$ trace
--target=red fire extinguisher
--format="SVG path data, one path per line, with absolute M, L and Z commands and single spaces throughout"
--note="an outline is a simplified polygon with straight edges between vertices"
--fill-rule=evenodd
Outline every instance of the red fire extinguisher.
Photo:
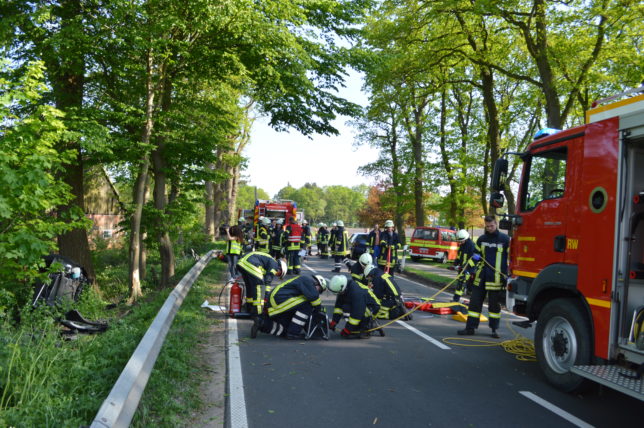
M 241 310 L 242 293 L 242 289 L 236 280 L 232 284 L 230 291 L 230 297 L 229 314 L 233 317 L 235 313 L 239 313 Z

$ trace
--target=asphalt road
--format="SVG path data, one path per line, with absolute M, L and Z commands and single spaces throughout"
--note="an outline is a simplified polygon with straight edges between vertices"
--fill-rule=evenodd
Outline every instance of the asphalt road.
M 456 346 L 449 338 L 458 339 L 456 331 L 465 325 L 444 315 L 434 315 L 417 311 L 412 321 L 395 323 L 385 328 L 386 336 L 347 340 L 332 332 L 329 340 L 289 341 L 262 334 L 256 339 L 249 338 L 250 320 L 237 320 L 229 323 L 229 365 L 231 369 L 228 388 L 227 424 L 230 428 L 304 426 L 311 428 L 335 426 L 344 427 L 550 427 L 588 426 L 611 427 L 627 424 L 640 425 L 644 407 L 638 400 L 608 389 L 595 388 L 583 396 L 562 393 L 550 387 L 541 376 L 537 363 L 520 361 L 501 347 L 493 345 L 523 334 L 530 338 L 534 329 L 524 330 L 510 325 L 509 321 L 517 318 L 504 312 L 499 339 L 491 339 L 488 326 L 483 323 L 473 338 L 489 342 L 492 346 Z M 430 296 L 437 291 L 422 284 L 396 276 L 405 296 Z M 332 276 L 333 261 L 311 257 L 305 264 L 304 274 L 316 272 L 327 278 Z M 335 298 L 327 292 L 322 299 L 330 314 Z M 451 296 L 443 293 L 438 299 L 448 301 Z M 473 342 L 459 341 L 463 345 L 473 345 Z M 240 373 L 234 374 L 235 366 Z

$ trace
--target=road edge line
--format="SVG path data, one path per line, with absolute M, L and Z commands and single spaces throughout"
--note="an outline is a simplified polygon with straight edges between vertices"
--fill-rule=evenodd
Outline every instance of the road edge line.
M 583 428 L 593 428 L 593 426 L 587 423 L 566 411 L 547 401 L 540 397 L 535 394 L 528 391 L 519 391 L 519 395 L 520 394 L 545 408 L 560 417 L 566 420 L 572 424 L 578 427 Z

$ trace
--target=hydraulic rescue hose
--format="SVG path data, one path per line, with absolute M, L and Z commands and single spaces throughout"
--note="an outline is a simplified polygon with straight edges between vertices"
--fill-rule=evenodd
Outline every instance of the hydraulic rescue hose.
M 514 338 L 500 342 L 488 340 L 457 337 L 448 337 L 441 339 L 445 343 L 453 346 L 476 347 L 484 347 L 501 346 L 507 352 L 514 355 L 517 360 L 524 361 L 536 361 L 536 356 L 533 341 L 522 336 L 514 330 L 508 319 L 506 322 L 509 329 L 514 334 Z M 419 305 L 402 315 L 374 328 L 362 331 L 363 332 L 372 332 L 383 328 L 405 317 L 419 309 Z M 439 294 L 448 288 L 464 274 L 464 268 L 455 278 L 442 288 L 425 300 L 432 300 Z M 484 259 L 483 262 L 496 272 L 498 270 Z M 498 271 L 498 273 L 507 278 L 508 275 Z M 469 260 L 468 258 L 463 264 L 464 266 Z

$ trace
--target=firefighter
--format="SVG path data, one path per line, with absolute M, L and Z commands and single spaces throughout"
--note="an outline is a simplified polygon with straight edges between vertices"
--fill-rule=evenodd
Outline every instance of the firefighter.
M 304 260 L 306 260 L 306 256 L 311 254 L 311 250 L 312 234 L 311 229 L 309 225 L 307 220 L 303 220 L 302 222 L 303 238 L 303 248 L 305 251 Z
M 230 281 L 238 275 L 237 268 L 237 263 L 242 252 L 244 237 L 242 229 L 240 226 L 236 225 L 226 229 L 227 238 L 226 249 L 225 253 L 228 265 L 229 277 Z
M 500 302 L 502 298 L 507 274 L 508 251 L 510 240 L 508 236 L 498 230 L 497 222 L 495 216 L 486 216 L 484 220 L 485 226 L 485 233 L 477 239 L 475 252 L 472 258 L 478 264 L 468 311 L 468 316 L 465 329 L 459 330 L 458 335 L 473 335 L 478 327 L 480 319 L 480 313 L 486 294 L 488 295 L 489 325 L 492 330 L 491 337 L 499 338 L 497 331 L 500 324 Z
M 248 253 L 241 257 L 237 264 L 237 268 L 243 278 L 246 290 L 246 299 L 247 311 L 255 316 L 261 313 L 261 308 L 263 301 L 262 286 L 265 286 L 264 294 L 270 294 L 273 277 L 283 278 L 286 273 L 287 269 L 286 263 L 281 259 L 277 260 L 265 253 L 253 251 Z
M 287 254 L 288 266 L 288 273 L 299 274 L 301 269 L 301 262 L 299 253 L 301 249 L 302 239 L 302 226 L 298 225 L 296 217 L 291 217 L 290 223 L 286 228 L 283 234 L 283 243 L 285 247 L 285 253 Z
M 364 273 L 365 279 L 380 303 L 380 309 L 377 314 L 377 318 L 388 319 L 393 319 L 399 317 L 405 313 L 401 290 L 399 286 L 391 275 L 386 273 L 381 269 L 372 264 L 364 267 Z
M 338 220 L 337 223 L 337 227 L 334 234 L 332 234 L 330 240 L 330 244 L 334 258 L 334 267 L 333 272 L 341 272 L 342 261 L 350 254 L 348 243 L 348 233 L 344 228 L 344 224 L 342 220 Z
M 280 218 L 276 220 L 276 224 L 272 232 L 270 240 L 271 250 L 271 254 L 274 258 L 278 259 L 282 256 L 283 244 L 283 239 L 284 225 L 283 227 L 284 220 Z
M 393 276 L 398 260 L 397 252 L 401 247 L 398 235 L 394 230 L 394 224 L 392 220 L 387 220 L 384 225 L 385 231 L 380 234 L 380 239 L 379 243 L 380 249 L 380 253 L 377 262 L 378 266 L 386 273 L 388 273 Z
M 374 228 L 370 231 L 367 239 L 368 243 L 367 244 L 369 253 L 371 254 L 373 258 L 377 260 L 379 256 L 380 252 L 380 245 L 379 247 L 380 240 L 380 236 L 381 232 L 378 223 L 374 224 Z
M 368 253 L 364 253 L 359 257 L 358 262 L 350 262 L 348 258 L 346 263 L 349 268 L 352 278 L 357 281 L 363 283 L 361 284 L 367 285 L 367 281 L 365 279 L 364 271 L 365 267 L 373 263 L 372 256 Z
M 328 287 L 333 293 L 337 294 L 332 320 L 328 326 L 335 331 L 336 326 L 345 312 L 349 312 L 349 317 L 344 327 L 340 333 L 343 338 L 369 338 L 371 333 L 363 331 L 368 329 L 374 317 L 378 312 L 380 307 L 376 298 L 369 288 L 343 275 L 336 275 L 332 277 Z
M 256 244 L 256 251 L 259 251 L 268 254 L 270 253 L 270 230 L 271 218 L 263 217 L 258 228 Z
M 257 317 L 251 329 L 251 337 L 255 338 L 258 331 L 277 336 L 285 335 L 287 339 L 304 339 L 304 334 L 302 330 L 311 315 L 316 311 L 322 311 L 320 294 L 326 289 L 326 280 L 320 275 L 311 276 L 307 275 L 294 277 L 276 286 L 272 291 L 268 299 L 268 314 Z
M 465 291 L 469 294 L 471 293 L 472 283 L 474 279 L 475 269 L 475 264 L 472 258 L 475 251 L 475 245 L 466 230 L 462 229 L 456 233 L 456 239 L 459 243 L 459 247 L 456 260 L 455 258 L 453 269 L 459 273 L 459 277 L 453 297 L 453 302 L 459 302 Z
M 329 248 L 329 241 L 330 235 L 328 230 L 326 224 L 320 222 L 316 238 L 318 250 L 318 256 L 323 259 L 327 259 L 329 256 L 328 250 Z
M 244 252 L 252 250 L 254 244 L 253 241 L 253 227 L 244 217 L 240 217 L 238 223 L 242 230 L 245 244 L 243 248 Z

